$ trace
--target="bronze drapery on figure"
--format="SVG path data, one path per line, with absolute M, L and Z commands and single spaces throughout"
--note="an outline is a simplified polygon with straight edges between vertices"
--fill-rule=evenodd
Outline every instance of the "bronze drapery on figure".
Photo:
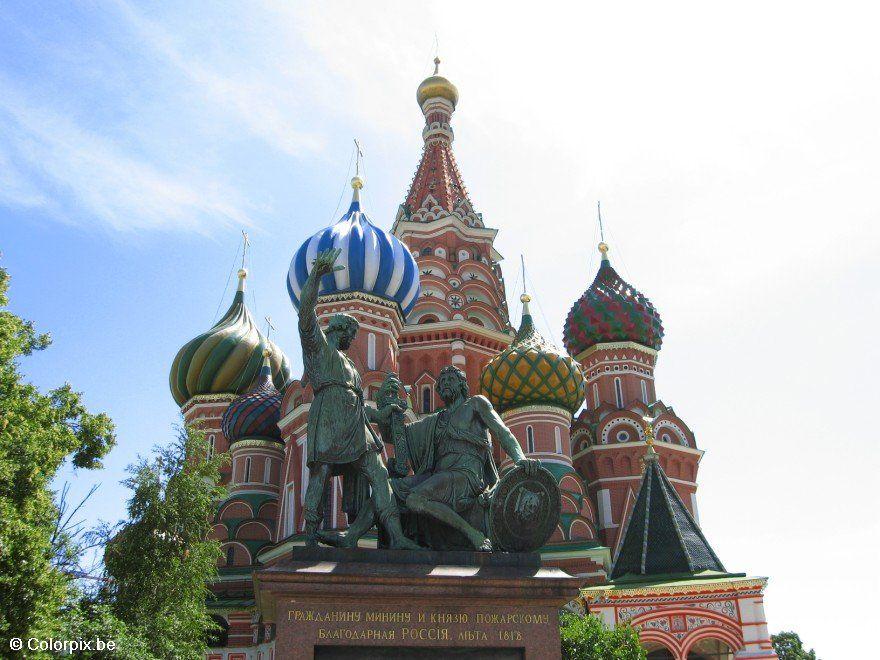
M 332 317 L 326 332 L 319 325 L 315 309 L 321 278 L 343 268 L 335 263 L 340 253 L 338 248 L 319 252 L 301 292 L 298 327 L 301 340 L 305 373 L 315 392 L 308 417 L 306 458 L 309 475 L 304 504 L 305 531 L 308 545 L 317 545 L 317 530 L 322 518 L 322 498 L 328 479 L 335 475 L 343 475 L 349 503 L 353 500 L 352 489 L 357 489 L 358 477 L 363 476 L 371 487 L 371 510 L 388 533 L 392 548 L 419 548 L 402 534 L 399 515 L 389 484 L 387 471 L 381 459 L 382 442 L 370 425 L 370 421 L 383 421 L 391 415 L 392 407 L 368 413 L 364 403 L 360 376 L 354 364 L 344 353 L 357 335 L 359 324 L 355 318 L 346 314 L 337 314 Z

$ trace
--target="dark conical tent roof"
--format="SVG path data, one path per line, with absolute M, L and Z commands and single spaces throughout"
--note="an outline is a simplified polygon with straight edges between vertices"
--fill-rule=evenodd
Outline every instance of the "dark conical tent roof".
M 660 466 L 657 455 L 651 446 L 645 458 L 645 471 L 636 502 L 624 533 L 623 541 L 611 572 L 611 580 L 627 575 L 642 576 L 695 573 L 703 571 L 725 572 L 724 567 L 708 543 L 695 520 L 685 506 Z

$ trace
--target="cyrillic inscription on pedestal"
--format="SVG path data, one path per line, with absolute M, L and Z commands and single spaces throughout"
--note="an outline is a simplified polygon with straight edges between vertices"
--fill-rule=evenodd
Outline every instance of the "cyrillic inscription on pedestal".
M 353 657 L 348 649 L 357 649 L 359 658 L 392 656 L 383 654 L 394 651 L 393 657 L 435 657 L 425 652 L 432 648 L 444 651 L 436 657 L 449 657 L 454 647 L 456 657 L 521 658 L 527 644 L 531 646 L 541 637 L 547 636 L 547 644 L 556 644 L 557 611 L 553 608 L 482 607 L 478 608 L 427 606 L 405 608 L 385 606 L 324 604 L 289 601 L 279 622 L 279 637 L 294 640 L 296 644 L 314 647 L 315 658 L 340 658 Z

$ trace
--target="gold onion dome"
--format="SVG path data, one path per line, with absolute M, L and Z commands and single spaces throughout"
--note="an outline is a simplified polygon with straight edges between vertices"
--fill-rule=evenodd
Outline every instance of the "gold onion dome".
M 579 366 L 572 358 L 546 341 L 535 328 L 528 304 L 532 298 L 524 293 L 521 298 L 524 307 L 521 324 L 512 345 L 494 357 L 487 365 L 482 374 L 480 383 L 481 393 L 487 396 L 497 410 L 503 411 L 530 405 L 548 405 L 562 408 L 574 414 L 583 403 L 585 392 L 585 381 Z
M 290 376 L 290 363 L 282 351 L 259 331 L 244 302 L 244 282 L 248 272 L 244 268 L 238 272 L 239 280 L 238 289 L 230 307 L 220 320 L 211 328 L 188 342 L 179 350 L 172 364 L 169 378 L 172 395 L 178 405 L 182 405 L 194 396 L 210 394 L 240 394 L 248 391 L 260 371 L 264 350 L 268 349 L 271 353 L 269 358 L 274 385 L 281 390 Z
M 434 74 L 422 81 L 417 90 L 417 100 L 420 108 L 427 99 L 439 97 L 446 99 L 452 104 L 453 108 L 456 106 L 459 96 L 456 86 L 446 78 L 438 74 L 440 59 L 438 57 L 434 59 L 435 67 Z

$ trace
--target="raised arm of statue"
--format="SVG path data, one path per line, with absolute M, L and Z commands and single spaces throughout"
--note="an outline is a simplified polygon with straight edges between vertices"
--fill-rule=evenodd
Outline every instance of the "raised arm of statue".
M 345 269 L 340 265 L 334 265 L 341 251 L 340 249 L 330 249 L 317 254 L 311 271 L 300 292 L 299 323 L 299 330 L 304 352 L 311 353 L 315 351 L 322 345 L 326 345 L 326 337 L 318 322 L 315 308 L 319 292 L 321 277 L 335 271 Z
M 522 465 L 529 472 L 536 470 L 539 465 L 538 461 L 526 458 L 518 442 L 486 397 L 479 395 L 473 398 L 476 409 L 481 419 L 493 436 L 516 465 Z

